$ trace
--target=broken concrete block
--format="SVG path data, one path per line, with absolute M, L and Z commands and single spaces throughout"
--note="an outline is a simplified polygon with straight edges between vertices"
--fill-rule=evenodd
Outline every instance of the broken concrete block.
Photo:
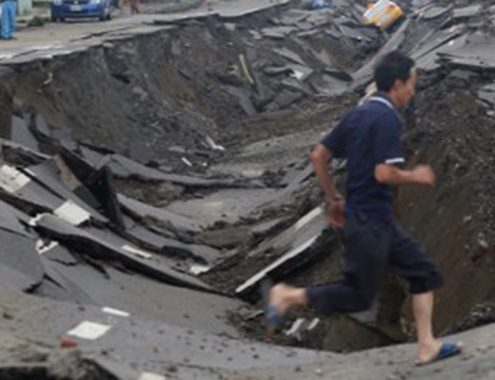
M 121 246 L 113 244 L 112 242 L 98 237 L 94 234 L 72 225 L 50 214 L 45 214 L 39 218 L 36 224 L 36 229 L 43 235 L 63 243 L 68 247 L 72 246 L 82 253 L 98 260 L 106 260 L 119 262 L 126 267 L 134 271 L 163 282 L 192 288 L 200 290 L 211 290 L 211 288 L 192 276 L 186 275 L 165 266 L 157 261 L 147 259 L 139 255 L 132 251 L 126 251 Z
M 239 246 L 247 243 L 253 236 L 249 228 L 247 227 L 234 227 L 218 230 L 206 231 L 199 234 L 198 238 L 200 242 L 207 245 L 218 248 L 231 248 Z
M 290 61 L 294 63 L 298 64 L 302 66 L 306 66 L 306 64 L 302 58 L 296 53 L 284 47 L 280 48 L 279 48 L 272 50 L 276 53 Z
M 197 233 L 202 231 L 202 225 L 194 220 L 174 213 L 165 209 L 154 207 L 126 196 L 122 194 L 118 194 L 118 199 L 124 209 L 128 211 L 132 215 L 136 216 L 143 220 L 147 218 L 151 218 L 162 223 L 164 225 L 168 225 L 176 230 L 183 230 Z
M 19 116 L 13 116 L 11 122 L 11 131 L 10 140 L 17 143 L 29 148 L 35 151 L 39 151 L 39 146 L 37 141 L 29 127 L 30 122 L 29 120 Z
M 495 106 L 495 83 L 491 84 L 489 84 L 482 87 L 478 92 L 478 97 L 483 101 L 493 106 Z
M 483 8 L 484 7 L 480 4 L 477 4 L 473 5 L 461 8 L 455 8 L 453 11 L 453 19 L 458 20 L 469 18 L 476 16 L 480 14 Z
M 35 239 L 24 234 L 20 235 L 0 228 L 0 240 L 2 243 L 2 248 L 0 251 L 0 283 L 2 287 L 27 291 L 32 289 L 41 282 L 45 273 L 44 269 L 38 254 L 35 248 Z
M 452 7 L 433 6 L 425 10 L 421 13 L 421 17 L 425 20 L 430 20 L 438 18 L 443 16 L 450 12 L 451 8 Z
M 253 116 L 257 114 L 257 112 L 252 101 L 250 97 L 251 95 L 250 91 L 242 88 L 230 86 L 225 86 L 226 91 L 233 96 L 238 99 L 239 105 L 246 115 Z
M 277 39 L 282 39 L 289 35 L 290 34 L 298 30 L 296 27 L 286 26 L 283 26 L 279 27 L 265 28 L 261 30 L 261 34 L 263 37 Z

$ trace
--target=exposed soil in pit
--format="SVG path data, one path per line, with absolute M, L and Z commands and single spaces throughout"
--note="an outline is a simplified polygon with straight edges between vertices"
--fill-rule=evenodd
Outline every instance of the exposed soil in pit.
M 146 203 L 193 219 L 216 202 L 220 215 L 203 214 L 201 231 L 180 231 L 174 226 L 156 223 L 153 231 L 186 244 L 216 249 L 206 258 L 181 246 L 179 271 L 188 273 L 190 260 L 210 270 L 198 278 L 222 293 L 237 297 L 236 289 L 248 279 L 318 232 L 318 238 L 307 251 L 307 259 L 271 274 L 275 280 L 282 279 L 298 285 L 317 284 L 339 279 L 343 248 L 338 233 L 326 229 L 322 219 L 309 226 L 301 237 L 280 236 L 318 206 L 322 198 L 314 179 L 304 174 L 310 149 L 345 111 L 358 101 L 362 94 L 348 91 L 349 76 L 375 53 L 385 38 L 370 30 L 372 44 L 330 37 L 323 30 L 334 27 L 333 21 L 310 24 L 314 34 L 297 33 L 283 38 L 265 37 L 292 15 L 287 7 L 233 20 L 212 19 L 184 21 L 150 33 L 109 42 L 82 52 L 46 62 L 37 62 L 5 72 L 0 85 L 1 104 L 0 120 L 12 120 L 12 115 L 24 121 L 40 144 L 30 147 L 45 154 L 55 154 L 74 145 L 85 159 L 128 156 L 138 166 L 134 171 L 124 164 L 114 172 L 116 191 Z M 424 245 L 444 271 L 446 283 L 437 300 L 436 330 L 441 334 L 492 320 L 494 258 L 493 250 L 495 219 L 493 212 L 493 116 L 478 99 L 479 87 L 493 82 L 493 73 L 446 66 L 424 75 L 415 104 L 405 112 L 406 138 L 411 163 L 431 162 L 438 176 L 438 186 L 432 191 L 410 189 L 398 192 L 397 207 L 400 220 Z M 405 284 L 390 276 L 373 315 L 323 317 L 301 311 L 290 316 L 287 329 L 296 318 L 321 319 L 315 329 L 296 338 L 281 335 L 273 341 L 279 344 L 340 351 L 358 350 L 408 340 L 412 337 Z M 265 340 L 256 291 L 241 295 L 255 305 L 251 310 L 229 311 L 229 319 L 246 337 Z M 232 212 L 216 196 L 221 191 L 241 193 L 231 198 L 245 204 Z M 413 50 L 421 33 L 409 33 L 402 47 Z M 253 209 L 247 192 L 260 192 Z M 2 130 L 3 137 L 11 138 L 10 130 Z M 188 201 L 195 201 L 198 209 L 190 208 Z M 155 223 L 138 215 L 146 225 Z M 345 174 L 338 169 L 339 184 Z M 231 221 L 221 217 L 230 212 Z M 481 319 L 478 305 L 484 305 Z

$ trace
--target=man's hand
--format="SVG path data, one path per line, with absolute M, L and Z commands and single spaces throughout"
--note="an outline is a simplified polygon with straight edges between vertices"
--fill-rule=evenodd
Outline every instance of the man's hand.
M 390 164 L 378 164 L 375 168 L 375 177 L 377 182 L 390 185 L 420 184 L 421 185 L 434 186 L 435 182 L 435 175 L 431 167 L 427 165 L 420 165 L 411 170 L 402 170 Z
M 435 174 L 431 167 L 428 165 L 419 165 L 412 170 L 412 173 L 415 179 L 416 183 L 425 185 L 433 187 L 435 184 L 436 179 Z
M 344 228 L 345 218 L 344 212 L 345 206 L 345 201 L 342 199 L 333 199 L 327 202 L 327 209 L 328 223 L 332 226 L 339 228 Z

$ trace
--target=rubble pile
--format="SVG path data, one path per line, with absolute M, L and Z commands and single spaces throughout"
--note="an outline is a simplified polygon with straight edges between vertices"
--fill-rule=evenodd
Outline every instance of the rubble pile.
M 437 300 L 437 332 L 446 334 L 493 322 L 495 216 L 493 212 L 493 122 L 495 115 L 495 1 L 398 1 L 406 16 L 385 32 L 363 24 L 364 7 L 361 2 L 333 1 L 316 11 L 296 1 L 248 14 L 210 15 L 172 20 L 157 17 L 146 33 L 111 34 L 98 46 L 28 62 L 22 55 L 0 66 L 1 131 L 0 194 L 0 286 L 0 336 L 5 343 L 0 350 L 7 364 L 0 367 L 0 378 L 80 379 L 312 379 L 331 374 L 331 379 L 440 378 L 447 374 L 427 369 L 414 373 L 400 359 L 413 349 L 407 345 L 346 355 L 311 350 L 353 351 L 407 341 L 411 334 L 405 288 L 394 276 L 387 279 L 383 294 L 369 313 L 324 317 L 301 311 L 290 316 L 283 333 L 267 346 L 257 289 L 266 276 L 299 284 L 315 284 L 339 279 L 342 249 L 340 234 L 327 226 L 324 209 L 307 157 L 311 148 L 348 108 L 360 99 L 371 82 L 374 63 L 387 52 L 400 48 L 416 60 L 420 78 L 417 100 L 404 114 L 410 162 L 431 162 L 438 175 L 438 186 L 427 194 L 414 188 L 398 192 L 397 207 L 400 219 L 426 247 L 445 274 L 446 283 Z M 448 376 L 473 379 L 494 370 L 486 360 L 494 351 L 489 342 L 493 326 L 463 333 L 466 340 L 486 342 L 471 361 L 455 362 Z M 344 163 L 334 163 L 338 182 L 345 178 Z

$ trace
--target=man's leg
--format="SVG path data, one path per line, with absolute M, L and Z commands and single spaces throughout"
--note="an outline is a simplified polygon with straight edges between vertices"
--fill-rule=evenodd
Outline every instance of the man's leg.
M 434 293 L 432 291 L 425 293 L 412 295 L 412 308 L 416 324 L 418 343 L 419 344 L 418 351 L 418 361 L 424 363 L 432 360 L 438 353 L 441 347 L 441 343 L 434 338 L 432 322 L 433 316 Z
M 328 315 L 334 312 L 356 312 L 368 309 L 372 304 L 386 268 L 391 239 L 390 227 L 384 225 L 380 225 L 361 216 L 357 217 L 349 217 L 346 222 L 345 231 L 346 248 L 344 277 L 344 281 L 308 288 L 297 288 L 282 284 L 278 284 L 269 291 L 269 302 L 282 316 L 290 309 L 301 306 L 308 306 L 315 309 L 319 313 Z
M 415 240 L 398 227 L 396 227 L 392 243 L 392 249 L 390 257 L 390 264 L 395 271 L 410 282 L 410 290 L 412 294 L 412 308 L 416 324 L 418 344 L 418 363 L 428 363 L 437 357 L 441 349 L 442 345 L 434 336 L 432 323 L 433 317 L 434 293 L 432 291 L 442 285 L 442 278 L 432 261 L 425 253 Z

